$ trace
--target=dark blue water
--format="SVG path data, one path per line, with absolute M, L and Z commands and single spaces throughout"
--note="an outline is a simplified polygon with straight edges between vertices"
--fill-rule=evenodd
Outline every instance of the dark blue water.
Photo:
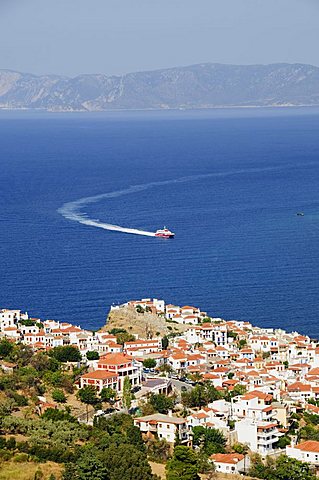
M 0 288 L 0 307 L 25 309 L 32 315 L 69 321 L 94 329 L 102 325 L 111 304 L 145 296 L 158 297 L 177 304 L 196 304 L 213 315 L 229 319 L 246 319 L 257 325 L 283 327 L 319 336 L 319 248 L 319 110 L 258 110 L 248 111 L 182 112 L 142 114 L 76 115 L 34 115 L 1 114 L 0 119 Z M 57 211 L 63 204 L 81 198 L 124 189 L 132 185 L 146 184 L 196 175 L 202 175 L 184 182 L 151 187 L 139 192 L 107 199 L 87 206 L 85 210 L 90 217 L 106 222 L 153 231 L 165 224 L 177 233 L 172 241 L 112 232 L 66 220 Z M 305 217 L 296 216 L 297 211 L 305 211 Z

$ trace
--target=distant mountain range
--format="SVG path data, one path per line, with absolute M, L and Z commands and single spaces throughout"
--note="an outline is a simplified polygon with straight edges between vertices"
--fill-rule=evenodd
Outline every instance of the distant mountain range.
M 302 64 L 278 64 L 241 66 L 207 63 L 196 65 L 133 73 L 120 76 L 110 76 L 99 74 L 85 74 L 72 78 L 54 75 L 39 76 L 0 69 L 0 109 L 40 109 L 50 111 L 91 111 L 147 109 L 186 109 L 243 106 L 278 106 L 319 105 L 319 67 Z

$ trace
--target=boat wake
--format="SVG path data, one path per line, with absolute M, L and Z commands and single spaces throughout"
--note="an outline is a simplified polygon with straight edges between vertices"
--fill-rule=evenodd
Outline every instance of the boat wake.
M 89 197 L 82 198 L 74 201 L 65 203 L 58 211 L 64 217 L 69 220 L 74 221 L 89 226 L 100 228 L 107 230 L 131 234 L 155 237 L 155 233 L 138 229 L 121 226 L 102 222 L 96 219 L 88 218 L 87 214 L 82 211 L 87 205 L 98 202 L 105 199 L 115 198 L 140 192 L 154 187 L 186 182 L 193 181 L 212 176 L 212 174 L 204 174 L 178 178 L 178 179 L 167 180 L 132 186 L 125 189 Z
M 155 233 L 134 228 L 125 227 L 102 222 L 97 219 L 92 219 L 88 217 L 86 213 L 82 211 L 87 205 L 106 199 L 119 197 L 136 193 L 155 187 L 188 182 L 195 181 L 212 177 L 225 177 L 249 173 L 256 173 L 284 169 L 291 166 L 289 165 L 282 166 L 275 166 L 260 168 L 255 168 L 227 171 L 229 172 L 220 172 L 180 177 L 180 178 L 132 186 L 125 189 L 120 190 L 83 198 L 73 201 L 65 203 L 58 211 L 64 217 L 69 220 L 85 225 L 112 231 L 116 231 L 129 234 L 142 235 L 151 237 L 155 237 Z
M 97 219 L 92 219 L 87 217 L 87 214 L 81 211 L 86 205 L 106 199 L 119 197 L 123 195 L 126 195 L 144 190 L 148 187 L 148 183 L 144 185 L 139 185 L 130 187 L 126 189 L 94 196 L 82 198 L 78 200 L 66 203 L 57 211 L 67 219 L 89 226 L 100 228 L 107 230 L 131 234 L 149 236 L 155 236 L 155 233 L 133 228 L 124 227 L 102 222 Z

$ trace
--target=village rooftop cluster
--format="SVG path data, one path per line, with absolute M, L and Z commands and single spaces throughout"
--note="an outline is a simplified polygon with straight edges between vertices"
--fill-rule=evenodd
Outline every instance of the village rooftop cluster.
M 238 394 L 216 400 L 201 408 L 190 409 L 186 417 L 182 415 L 182 407 L 174 413 L 134 416 L 134 422 L 145 436 L 163 439 L 173 445 L 177 439 L 182 444 L 192 446 L 192 431 L 195 426 L 202 426 L 221 430 L 230 446 L 237 442 L 247 445 L 251 452 L 266 456 L 278 452 L 278 440 L 287 433 L 292 415 L 304 410 L 319 416 L 319 407 L 308 403 L 309 399 L 319 400 L 319 347 L 310 337 L 278 329 L 257 327 L 246 321 L 226 321 L 219 318 L 211 318 L 197 307 L 166 305 L 162 299 L 143 299 L 129 302 L 111 309 L 133 309 L 142 315 L 146 311 L 162 317 L 170 324 L 175 322 L 186 326 L 183 332 L 168 335 L 168 345 L 163 345 L 163 339 L 158 335 L 154 338 L 136 338 L 123 344 L 118 344 L 116 335 L 105 332 L 94 332 L 63 322 L 33 318 L 18 310 L 0 309 L 0 336 L 31 346 L 36 351 L 47 351 L 57 346 L 75 345 L 81 353 L 83 363 L 87 365 L 89 371 L 81 376 L 77 387 L 92 385 L 99 391 L 108 386 L 117 392 L 120 406 L 125 376 L 129 378 L 135 397 L 133 406 L 137 412 L 139 403 L 151 393 L 180 396 L 182 391 L 193 388 L 197 382 L 208 382 L 221 392 L 243 391 Z M 281 450 L 290 457 L 308 462 L 319 468 L 319 441 L 304 441 L 298 444 L 293 437 L 291 444 Z M 218 454 L 211 455 L 218 472 L 237 473 L 247 468 L 245 455 L 236 453 Z M 97 360 L 87 360 L 87 354 L 94 351 L 99 353 Z M 145 359 L 154 359 L 154 368 L 144 368 Z M 1 362 L 2 370 L 10 369 L 11 365 Z

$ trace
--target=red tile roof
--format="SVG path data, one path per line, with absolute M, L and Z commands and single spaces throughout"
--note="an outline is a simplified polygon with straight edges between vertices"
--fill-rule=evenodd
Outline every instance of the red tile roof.
M 82 375 L 81 378 L 90 379 L 108 379 L 112 378 L 117 379 L 118 375 L 118 374 L 102 370 L 98 370 Z
M 212 454 L 210 458 L 215 462 L 219 463 L 236 464 L 240 461 L 244 459 L 244 455 L 242 454 L 234 453 L 226 454 L 219 453 L 215 454 Z
M 313 441 L 309 440 L 301 443 L 299 444 L 294 447 L 302 451 L 315 452 L 319 452 L 319 442 L 317 441 Z

